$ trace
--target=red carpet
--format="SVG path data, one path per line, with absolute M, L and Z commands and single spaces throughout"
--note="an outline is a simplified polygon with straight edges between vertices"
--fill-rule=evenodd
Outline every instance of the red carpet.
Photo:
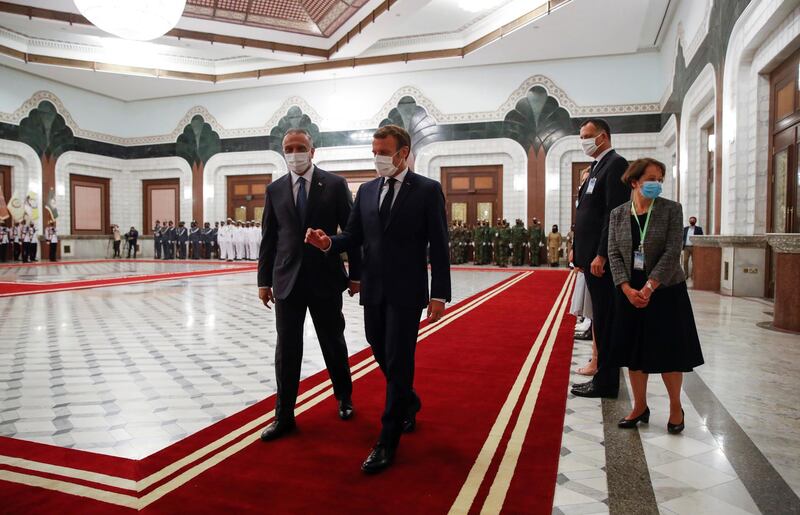
M 386 383 L 366 350 L 353 356 L 355 419 L 340 422 L 325 371 L 303 381 L 297 417 L 299 433 L 267 445 L 257 441 L 259 431 L 271 416 L 274 397 L 259 403 L 141 461 L 119 459 L 0 438 L 0 454 L 32 461 L 12 463 L 6 458 L 0 459 L 0 511 L 34 513 L 132 511 L 127 506 L 154 513 L 274 512 L 279 513 L 432 513 L 494 511 L 513 513 L 551 513 L 559 454 L 574 321 L 566 312 L 573 279 L 565 272 L 520 274 L 449 309 L 445 320 L 433 326 L 422 325 L 415 384 L 423 402 L 416 433 L 403 437 L 395 466 L 375 478 L 363 476 L 358 467 L 377 437 Z M 111 476 L 86 475 L 70 470 L 44 468 L 31 462 L 43 462 Z

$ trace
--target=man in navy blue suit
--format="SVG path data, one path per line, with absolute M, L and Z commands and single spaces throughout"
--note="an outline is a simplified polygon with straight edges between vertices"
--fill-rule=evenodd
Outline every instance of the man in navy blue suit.
M 451 296 L 447 224 L 443 192 L 438 182 L 413 173 L 407 164 L 411 143 L 409 134 L 401 127 L 388 125 L 375 132 L 373 142 L 375 165 L 379 177 L 360 186 L 347 224 L 341 234 L 329 238 L 322 229 L 308 229 L 306 237 L 307 242 L 328 253 L 338 253 L 344 250 L 361 246 L 363 253 L 361 276 L 360 302 L 364 307 L 365 329 L 367 339 L 387 382 L 386 402 L 379 439 L 362 465 L 364 473 L 378 473 L 391 465 L 402 433 L 414 431 L 421 403 L 413 388 L 416 343 L 422 310 L 426 308 L 429 322 L 439 321 Z M 428 256 L 431 264 L 430 295 L 428 285 Z

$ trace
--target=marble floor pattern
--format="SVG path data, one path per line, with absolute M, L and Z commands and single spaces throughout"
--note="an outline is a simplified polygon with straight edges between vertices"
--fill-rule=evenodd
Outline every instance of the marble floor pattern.
M 121 260 L 113 261 L 78 262 L 72 263 L 65 261 L 54 264 L 39 264 L 12 266 L 0 266 L 0 281 L 32 283 L 48 283 L 74 281 L 106 279 L 135 276 L 201 271 L 217 268 L 222 269 L 230 269 L 243 266 L 239 263 L 230 263 L 208 260 L 199 260 L 195 263 L 167 261 L 148 261 Z M 252 265 L 256 263 L 243 263 Z
M 266 309 L 256 298 L 255 272 L 235 274 L 0 299 L 0 435 L 129 458 L 140 459 L 274 393 L 274 347 L 275 343 L 274 312 Z M 462 300 L 510 276 L 510 272 L 453 271 L 453 303 Z M 362 312 L 357 299 L 345 294 L 346 339 L 351 354 L 366 347 Z M 310 376 L 325 367 L 310 317 L 306 325 L 302 378 Z M 118 272 L 165 270 L 161 263 L 111 263 Z M 91 268 L 101 274 L 104 265 L 93 264 Z M 357 388 L 353 400 L 359 402 Z
M 776 332 L 758 327 L 757 323 L 771 319 L 771 303 L 762 299 L 733 298 L 705 292 L 690 292 L 706 362 L 696 372 L 793 490 L 798 493 L 800 442 L 800 409 L 795 401 L 800 381 L 796 372 L 796 364 L 800 358 L 800 336 Z M 639 431 L 658 510 L 662 514 L 756 514 L 761 513 L 727 457 L 738 449 L 728 447 L 724 439 L 713 435 L 686 394 L 682 396 L 687 428 L 680 436 L 669 435 L 666 430 L 669 407 L 667 393 L 659 376 L 651 376 L 648 386 L 648 402 L 652 413 L 649 425 L 639 425 Z M 553 514 L 609 513 L 603 419 L 600 400 L 577 398 L 569 393 Z M 575 374 L 575 370 L 586 363 L 591 355 L 591 342 L 576 340 L 573 355 L 571 382 L 584 382 L 587 378 Z

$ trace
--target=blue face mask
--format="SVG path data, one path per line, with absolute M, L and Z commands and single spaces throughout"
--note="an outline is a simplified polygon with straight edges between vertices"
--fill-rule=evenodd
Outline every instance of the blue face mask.
M 662 184 L 657 181 L 648 181 L 643 183 L 640 188 L 643 196 L 648 199 L 654 199 L 660 196 L 662 189 Z

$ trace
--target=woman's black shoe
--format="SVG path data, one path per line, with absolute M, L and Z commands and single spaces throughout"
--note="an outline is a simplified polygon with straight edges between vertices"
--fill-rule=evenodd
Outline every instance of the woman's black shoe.
M 643 413 L 637 417 L 633 419 L 622 418 L 618 423 L 618 427 L 621 428 L 628 429 L 635 428 L 640 421 L 645 424 L 649 424 L 650 410 L 647 406 Z
M 685 428 L 685 414 L 682 409 L 682 421 L 678 424 L 672 424 L 668 422 L 667 427 L 668 433 L 673 434 L 678 434 L 682 432 Z

